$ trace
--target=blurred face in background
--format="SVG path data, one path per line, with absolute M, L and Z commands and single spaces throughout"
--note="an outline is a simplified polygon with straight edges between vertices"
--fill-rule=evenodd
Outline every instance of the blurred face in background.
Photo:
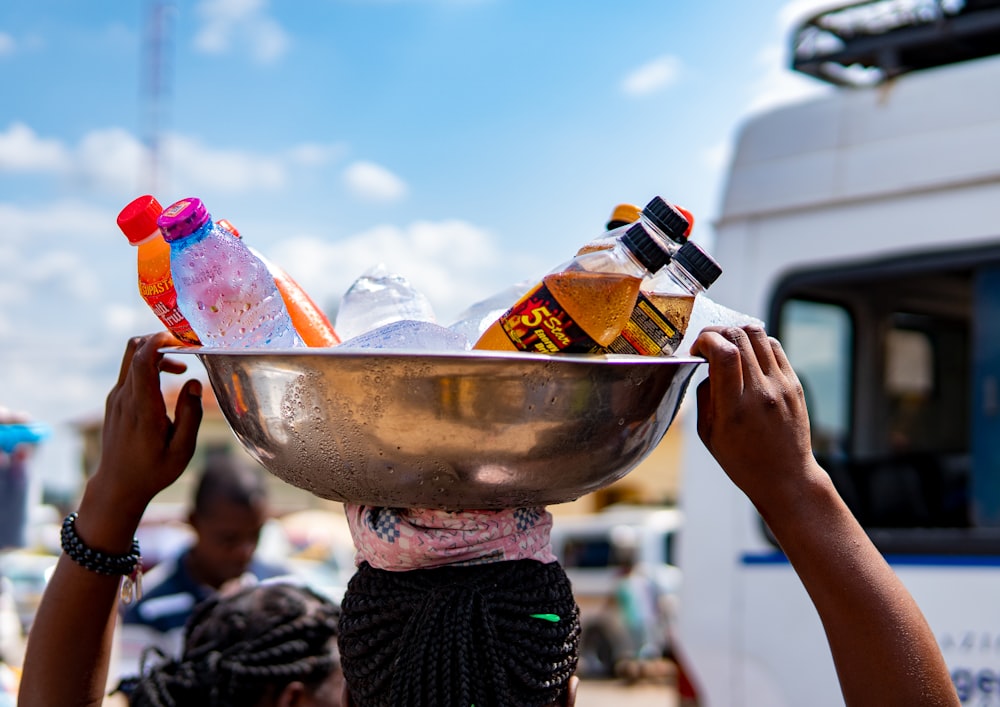
M 209 501 L 204 508 L 191 514 L 188 520 L 196 533 L 197 539 L 190 556 L 192 564 L 191 570 L 199 581 L 216 588 L 225 582 L 238 577 L 247 571 L 257 547 L 261 531 L 267 519 L 267 511 L 264 503 L 243 504 L 220 498 Z

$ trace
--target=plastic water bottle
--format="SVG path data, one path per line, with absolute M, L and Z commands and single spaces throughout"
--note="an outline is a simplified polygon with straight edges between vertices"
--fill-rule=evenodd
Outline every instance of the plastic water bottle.
M 248 246 L 249 250 L 263 262 L 274 279 L 296 331 L 305 344 L 310 347 L 332 347 L 338 345 L 341 341 L 325 313 L 291 275 L 252 246 Z M 219 219 L 215 223 L 237 237 L 241 237 L 237 228 L 227 220 Z
M 158 225 L 171 249 L 170 261 L 179 307 L 205 347 L 282 348 L 303 347 L 304 343 L 295 330 L 281 296 L 267 268 L 239 238 L 214 222 L 200 199 L 188 198 L 174 203 L 159 216 Z
M 164 240 L 156 221 L 164 209 L 152 195 L 143 195 L 135 199 L 122 209 L 117 219 L 118 225 L 130 243 L 137 248 L 137 263 L 138 287 L 140 295 L 160 321 L 183 343 L 196 345 L 201 343 L 197 335 L 177 306 L 177 298 L 170 267 L 170 247 Z

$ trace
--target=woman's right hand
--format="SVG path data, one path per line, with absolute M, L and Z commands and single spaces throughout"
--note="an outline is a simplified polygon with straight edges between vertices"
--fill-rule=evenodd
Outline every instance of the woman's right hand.
M 132 338 L 127 345 L 117 382 L 107 397 L 103 428 L 102 451 L 97 471 L 88 484 L 80 512 L 81 520 L 89 526 L 93 513 L 110 513 L 136 523 L 153 497 L 176 480 L 186 467 L 193 455 L 202 414 L 201 396 L 202 383 L 194 379 L 186 381 L 180 390 L 171 421 L 160 387 L 159 372 L 179 374 L 187 370 L 185 364 L 165 357 L 158 349 L 173 344 L 173 338 L 167 331 L 155 334 Z

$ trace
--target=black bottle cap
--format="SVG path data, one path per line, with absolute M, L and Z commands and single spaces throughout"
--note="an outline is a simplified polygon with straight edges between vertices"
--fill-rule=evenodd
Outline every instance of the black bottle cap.
M 656 196 L 644 207 L 642 212 L 656 227 L 662 231 L 672 240 L 679 244 L 684 244 L 687 240 L 686 233 L 690 225 L 686 217 L 679 211 L 660 197 Z
M 722 272 L 721 266 L 710 256 L 706 253 L 696 244 L 692 242 L 687 242 L 673 254 L 673 261 L 682 267 L 706 288 L 716 281 Z
M 650 273 L 654 273 L 662 268 L 670 259 L 670 254 L 654 239 L 650 236 L 641 224 L 636 224 L 629 228 L 621 238 L 622 243 L 631 251 Z

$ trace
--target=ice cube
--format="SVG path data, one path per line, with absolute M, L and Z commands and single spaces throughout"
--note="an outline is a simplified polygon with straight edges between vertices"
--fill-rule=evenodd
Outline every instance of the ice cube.
M 458 333 L 435 323 L 415 320 L 398 320 L 370 330 L 343 342 L 336 348 L 345 349 L 369 349 L 423 351 L 465 351 L 469 345 L 465 337 Z
M 407 320 L 436 322 L 433 308 L 426 296 L 414 288 L 406 278 L 398 274 L 389 272 L 382 262 L 360 276 L 345 293 L 339 306 L 334 327 L 341 339 L 346 340 L 393 321 Z
M 763 327 L 765 323 L 760 319 L 716 303 L 702 292 L 695 299 L 690 320 L 685 335 L 675 351 L 675 356 L 688 356 L 692 345 L 702 329 L 708 326 L 743 326 L 753 324 Z
M 487 328 L 491 325 L 527 292 L 536 282 L 527 280 L 511 285 L 478 302 L 471 305 L 458 315 L 455 322 L 447 328 L 462 335 L 470 342 L 470 346 L 476 342 Z

